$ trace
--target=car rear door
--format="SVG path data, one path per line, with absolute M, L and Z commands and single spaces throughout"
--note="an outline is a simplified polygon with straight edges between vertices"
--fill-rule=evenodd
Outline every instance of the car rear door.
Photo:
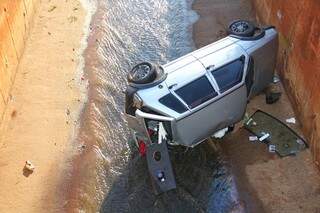
M 241 120 L 246 109 L 248 92 L 247 91 L 247 86 L 245 81 L 246 77 L 249 58 L 246 52 L 236 44 L 234 44 L 213 53 L 202 57 L 196 56 L 201 62 L 212 79 L 212 81 L 216 86 L 218 94 L 217 100 L 211 105 L 217 105 L 212 107 L 219 112 L 215 117 L 217 123 L 216 130 L 220 129 L 233 124 Z
M 248 57 L 244 51 L 237 45 L 231 45 L 216 52 L 204 55 L 200 51 L 193 55 L 202 63 L 207 73 L 190 83 L 174 90 L 174 92 L 188 107 L 191 113 L 177 120 L 176 124 L 177 133 L 181 139 L 181 143 L 187 146 L 193 146 L 205 139 L 217 131 L 241 120 L 245 112 L 247 101 L 247 89 L 245 83 L 245 77 L 248 61 Z

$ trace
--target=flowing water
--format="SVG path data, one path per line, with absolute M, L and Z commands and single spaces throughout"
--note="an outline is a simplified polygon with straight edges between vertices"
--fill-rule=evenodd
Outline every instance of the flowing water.
M 74 202 L 73 207 L 86 211 L 115 212 L 203 212 L 207 211 L 226 212 L 234 206 L 233 180 L 225 166 L 221 156 L 211 150 L 207 144 L 203 144 L 191 150 L 182 150 L 177 154 L 172 154 L 171 159 L 175 170 L 178 189 L 156 197 L 153 193 L 145 159 L 141 157 L 129 145 L 132 140 L 123 116 L 124 96 L 123 92 L 126 87 L 126 75 L 129 69 L 138 62 L 147 61 L 163 64 L 179 57 L 195 49 L 192 39 L 192 24 L 197 20 L 197 14 L 191 10 L 191 2 L 184 0 L 99 0 L 98 9 L 91 26 L 92 34 L 89 39 L 89 47 L 85 53 L 86 65 L 85 72 L 89 82 L 88 95 L 88 101 L 85 106 L 79 131 L 78 142 L 83 145 L 78 148 L 80 153 L 75 162 L 78 166 L 73 172 L 73 177 L 78 179 L 71 187 L 74 195 L 69 198 L 69 203 Z

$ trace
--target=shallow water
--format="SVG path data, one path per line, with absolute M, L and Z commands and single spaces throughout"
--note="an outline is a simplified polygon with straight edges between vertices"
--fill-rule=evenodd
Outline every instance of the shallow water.
M 86 62 L 86 74 L 89 81 L 88 102 L 85 106 L 78 139 L 79 143 L 86 145 L 81 152 L 86 164 L 81 168 L 85 171 L 76 173 L 86 181 L 76 186 L 80 188 L 77 199 L 79 203 L 78 208 L 85 211 L 119 212 L 227 212 L 234 206 L 233 181 L 220 154 L 212 152 L 207 144 L 203 144 L 191 150 L 182 150 L 176 154 L 171 154 L 171 158 L 175 172 L 178 186 L 177 190 L 156 197 L 153 193 L 145 159 L 140 157 L 136 151 L 129 145 L 132 141 L 122 112 L 124 105 L 124 96 L 122 92 L 126 87 L 126 74 L 131 67 L 140 61 L 148 61 L 163 64 L 178 57 L 190 52 L 195 48 L 192 39 L 192 23 L 196 21 L 197 17 L 196 13 L 191 10 L 191 3 L 183 0 L 99 0 L 98 11 L 92 25 L 93 33 L 90 37 L 89 47 L 85 54 Z

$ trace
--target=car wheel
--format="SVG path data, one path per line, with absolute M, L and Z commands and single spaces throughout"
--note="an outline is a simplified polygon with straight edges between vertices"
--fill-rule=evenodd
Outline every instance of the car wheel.
M 254 35 L 256 26 L 251 22 L 244 20 L 237 20 L 235 21 L 234 21 L 229 25 L 227 30 L 229 34 L 244 37 L 250 37 Z
M 136 84 L 145 84 L 150 83 L 155 80 L 156 76 L 156 72 L 155 68 L 152 64 L 147 62 L 142 62 L 144 63 L 140 63 L 133 67 L 132 69 L 128 74 L 127 79 L 128 77 L 128 82 Z

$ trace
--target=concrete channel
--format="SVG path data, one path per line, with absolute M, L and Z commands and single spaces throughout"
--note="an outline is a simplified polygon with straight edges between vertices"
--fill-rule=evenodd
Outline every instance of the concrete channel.
M 271 0 L 130 0 L 96 0 L 97 9 L 88 28 L 88 46 L 84 53 L 84 74 L 78 79 L 86 90 L 86 99 L 73 90 L 77 87 L 73 71 L 67 73 L 68 68 L 76 70 L 78 45 L 75 41 L 80 40 L 81 28 L 85 16 L 78 0 L 65 1 L 66 7 L 60 7 L 61 1 L 51 0 L 47 5 L 42 1 L 23 0 L 24 4 L 15 0 L 8 11 L 4 3 L 0 3 L 2 21 L 0 27 L 13 24 L 17 21 L 18 30 L 1 40 L 1 52 L 0 93 L 0 118 L 4 116 L 0 126 L 0 159 L 1 175 L 8 181 L 0 192 L 0 209 L 10 210 L 17 206 L 17 211 L 36 212 L 50 211 L 55 212 L 222 212 L 320 212 L 320 175 L 318 166 L 319 158 L 319 75 L 319 49 L 320 3 L 316 0 L 294 2 Z M 132 140 L 123 114 L 124 96 L 122 92 L 126 87 L 126 73 L 136 62 L 147 61 L 163 64 L 226 36 L 226 26 L 234 19 L 247 19 L 259 25 L 274 24 L 279 30 L 280 46 L 276 71 L 282 81 L 272 85 L 270 89 L 282 93 L 280 100 L 272 105 L 266 103 L 264 94 L 259 94 L 248 103 L 247 112 L 249 116 L 259 109 L 271 114 L 283 122 L 289 118 L 297 118 L 296 123 L 287 125 L 308 141 L 309 148 L 293 156 L 282 158 L 268 151 L 268 147 L 262 143 L 249 141 L 250 132 L 245 129 L 241 123 L 237 124 L 234 130 L 221 139 L 210 139 L 192 149 L 178 148 L 171 151 L 171 161 L 176 174 L 177 189 L 156 196 L 153 191 L 145 160 L 132 145 Z M 29 176 L 21 175 L 20 164 L 26 156 L 35 158 L 37 166 L 35 172 Z M 68 97 L 54 102 L 40 88 L 44 88 L 47 92 L 50 85 L 61 89 L 53 91 L 53 95 L 64 97 L 62 93 L 69 90 Z M 45 35 L 51 39 L 46 48 L 51 54 L 42 60 L 36 60 L 45 54 L 41 49 L 46 45 Z M 30 101 L 23 94 L 33 95 L 34 91 L 46 102 Z M 59 68 L 54 67 L 66 58 L 60 52 L 65 52 L 71 59 Z M 77 107 L 80 102 L 84 103 L 79 120 L 75 117 Z M 45 84 L 47 76 L 40 73 L 48 69 L 52 75 L 52 80 Z M 43 127 L 57 127 L 59 133 L 42 131 Z M 68 142 L 70 130 L 77 133 L 70 146 Z M 34 192 L 44 181 L 49 189 Z M 54 113 L 50 114 L 46 107 L 55 102 Z M 22 197 L 19 206 L 13 201 L 17 194 Z M 35 13 L 35 31 L 29 26 Z M 64 39 L 64 27 L 68 23 L 68 38 Z M 16 19 L 10 19 L 16 8 L 19 12 Z M 33 79 L 37 79 L 32 86 L 25 86 Z M 22 151 L 15 158 L 18 144 Z M 23 47 L 25 41 L 29 45 L 25 51 Z M 43 134 L 37 138 L 36 129 Z M 45 152 L 56 154 L 49 158 Z M 31 205 L 30 209 L 25 210 L 26 203 Z M 47 26 L 55 26 L 58 30 L 51 29 Z M 26 138 L 33 143 L 24 143 Z M 31 113 L 36 109 L 42 113 Z M 17 49 L 11 43 L 16 41 Z M 39 14 L 35 11 L 39 4 Z M 15 157 L 14 167 L 11 161 Z M 25 38 L 30 34 L 31 40 Z M 74 131 L 71 126 L 79 128 Z

